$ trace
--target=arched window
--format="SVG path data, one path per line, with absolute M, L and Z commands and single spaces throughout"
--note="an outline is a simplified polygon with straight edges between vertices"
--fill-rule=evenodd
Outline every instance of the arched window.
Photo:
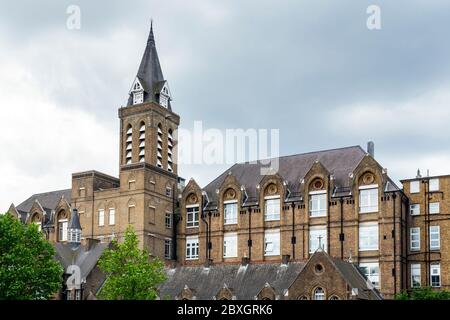
M 163 133 L 161 124 L 158 124 L 157 131 L 157 163 L 156 163 L 158 167 L 162 168 L 162 151 Z
M 302 296 L 301 296 L 297 299 L 300 300 L 308 300 L 310 299 L 306 296 L 304 295 Z
M 338 296 L 334 295 L 333 295 L 328 299 L 331 300 L 340 300 L 340 298 Z
M 126 153 L 125 160 L 126 164 L 131 164 L 132 162 L 132 134 L 133 130 L 131 124 L 127 126 L 126 135 Z
M 168 146 L 167 154 L 168 152 L 167 158 L 168 160 L 167 169 L 169 172 L 173 172 L 173 133 L 172 129 L 169 129 L 168 132 L 168 136 L 167 140 Z
M 144 122 L 141 122 L 139 132 L 139 162 L 145 162 L 145 134 L 146 126 Z
M 63 210 L 59 212 L 57 221 L 58 235 L 58 241 L 67 241 L 68 239 L 68 217 L 65 211 Z
M 318 287 L 314 290 L 314 300 L 325 300 L 325 293 L 323 289 L 324 288 Z

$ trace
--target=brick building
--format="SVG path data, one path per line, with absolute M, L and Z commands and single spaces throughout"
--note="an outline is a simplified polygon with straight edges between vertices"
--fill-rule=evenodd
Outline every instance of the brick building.
M 358 272 L 372 284 L 360 290 L 380 292 L 364 296 L 390 298 L 402 290 L 419 284 L 442 288 L 449 287 L 448 267 L 449 229 L 446 214 L 450 213 L 449 202 L 445 196 L 450 190 L 449 176 L 418 178 L 403 180 L 404 190 L 398 187 L 374 157 L 373 144 L 369 142 L 367 151 L 357 146 L 301 154 L 277 158 L 279 170 L 262 174 L 263 162 L 235 164 L 202 189 L 192 178 L 186 186 L 177 173 L 177 129 L 181 119 L 172 110 L 171 93 L 160 66 L 152 28 L 143 57 L 130 91 L 127 105 L 119 109 L 120 129 L 120 165 L 118 178 L 92 170 L 73 174 L 71 189 L 34 195 L 16 207 L 11 205 L 9 212 L 26 223 L 37 223 L 47 238 L 56 243 L 68 242 L 68 226 L 73 210 L 77 209 L 83 231 L 82 243 L 95 239 L 105 243 L 116 237 L 120 240 L 128 225 L 133 225 L 142 246 L 153 255 L 166 260 L 170 266 L 176 263 L 180 269 L 177 274 L 205 267 L 228 273 L 239 264 L 266 265 L 295 264 L 291 269 L 298 271 L 284 289 L 294 286 L 296 294 L 289 296 L 296 298 L 314 277 L 299 278 L 305 265 L 314 257 L 329 266 L 325 270 L 337 270 L 342 277 L 321 276 L 324 282 L 316 285 L 329 293 L 339 283 L 348 290 L 359 289 L 343 285 L 358 277 L 351 272 Z M 198 296 L 205 296 L 198 284 L 180 284 L 186 277 L 168 277 L 175 288 L 182 288 L 174 296 L 196 291 Z M 275 289 L 268 279 L 262 286 L 280 295 L 280 289 Z M 348 292 L 339 294 L 340 299 L 351 297 Z M 352 271 L 342 278 L 344 268 Z M 314 298 L 305 293 L 301 297 Z M 354 270 L 344 264 L 356 266 Z M 217 288 L 217 282 L 211 288 Z

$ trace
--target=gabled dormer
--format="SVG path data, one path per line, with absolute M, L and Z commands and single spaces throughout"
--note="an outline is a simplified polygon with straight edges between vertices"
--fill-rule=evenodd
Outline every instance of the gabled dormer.
M 131 89 L 129 93 L 131 98 L 132 98 L 133 104 L 133 105 L 143 103 L 144 101 L 144 88 L 141 82 L 137 76 L 134 81 Z
M 169 87 L 167 81 L 163 81 L 159 83 L 158 83 L 156 87 L 156 94 L 160 105 L 166 108 L 169 108 L 172 98 Z

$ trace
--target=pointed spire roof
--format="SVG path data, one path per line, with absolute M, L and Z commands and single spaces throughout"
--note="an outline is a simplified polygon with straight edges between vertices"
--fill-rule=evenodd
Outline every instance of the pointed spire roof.
M 150 31 L 148 38 L 146 47 L 136 76 L 141 84 L 144 90 L 144 102 L 157 102 L 157 95 L 164 85 L 165 81 L 160 64 L 156 48 L 154 35 L 153 30 L 153 22 L 151 22 L 151 26 Z M 128 106 L 133 105 L 133 98 L 131 92 L 128 101 Z
M 68 229 L 73 229 L 82 230 L 79 218 L 78 210 L 73 208 L 70 220 L 68 225 Z

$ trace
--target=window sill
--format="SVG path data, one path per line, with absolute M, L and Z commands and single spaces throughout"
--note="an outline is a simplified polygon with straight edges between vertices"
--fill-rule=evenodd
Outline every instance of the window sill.
M 236 225 L 239 223 L 235 222 L 232 222 L 228 223 L 224 223 L 224 225 Z
M 280 221 L 280 218 L 276 218 L 270 219 L 266 218 L 268 219 L 265 218 L 264 220 L 265 222 L 276 221 Z
M 379 249 L 380 248 L 375 248 L 365 249 L 359 248 L 359 252 L 363 252 L 374 251 L 378 251 Z
M 378 213 L 379 211 L 380 210 L 375 210 L 373 211 L 359 211 L 359 214 L 363 214 Z
M 265 253 L 264 256 L 267 257 L 280 256 L 280 253 L 276 254 L 269 254 Z
M 186 229 L 192 229 L 197 228 L 200 226 L 186 226 Z
M 324 215 L 311 215 L 308 217 L 312 218 L 316 218 L 325 217 L 328 215 L 326 214 Z
M 192 261 L 200 259 L 198 257 L 196 258 L 187 258 L 184 260 L 188 261 Z

